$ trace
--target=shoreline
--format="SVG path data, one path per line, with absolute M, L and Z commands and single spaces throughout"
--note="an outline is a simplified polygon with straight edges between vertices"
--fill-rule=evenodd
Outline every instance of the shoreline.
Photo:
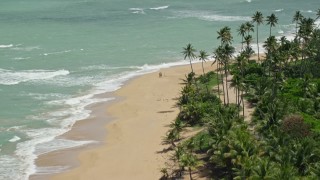
M 129 80 L 118 90 L 112 93 L 107 93 L 99 96 L 104 98 L 113 96 L 117 99 L 107 102 L 98 103 L 92 106 L 92 115 L 87 120 L 79 121 L 75 124 L 71 131 L 62 136 L 68 139 L 82 140 L 82 138 L 93 137 L 99 141 L 99 143 L 86 145 L 85 146 L 56 151 L 40 156 L 36 161 L 37 166 L 42 167 L 55 167 L 68 164 L 72 167 L 61 173 L 47 174 L 35 174 L 30 176 L 30 179 L 40 179 L 44 178 L 55 179 L 86 179 L 90 178 L 98 179 L 110 177 L 106 179 L 132 179 L 133 175 L 136 179 L 151 179 L 160 178 L 160 168 L 164 166 L 165 158 L 162 153 L 156 153 L 166 148 L 167 145 L 162 145 L 162 138 L 168 129 L 167 125 L 175 119 L 178 113 L 178 108 L 174 106 L 182 86 L 181 81 L 190 70 L 190 65 L 180 65 L 161 69 L 163 77 L 159 78 L 158 71 L 138 76 Z M 197 74 L 202 74 L 201 62 L 192 64 Z M 208 71 L 214 70 L 210 61 L 205 64 L 205 70 Z M 95 163 L 94 167 L 88 166 Z M 100 157 L 94 159 L 92 156 Z M 153 118 L 157 120 L 149 121 Z M 97 126 L 101 129 L 96 130 Z M 146 125 L 149 129 L 145 129 Z

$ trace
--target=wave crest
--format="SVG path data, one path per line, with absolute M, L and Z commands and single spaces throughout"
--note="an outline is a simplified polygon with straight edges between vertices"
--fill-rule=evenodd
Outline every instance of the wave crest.
M 214 14 L 210 12 L 189 11 L 188 11 L 177 11 L 176 13 L 178 17 L 183 18 L 197 18 L 201 20 L 208 21 L 220 21 L 224 22 L 239 21 L 250 21 L 251 19 L 251 17 L 247 16 L 232 16 L 226 15 Z
M 5 85 L 14 85 L 18 84 L 22 82 L 26 82 L 30 81 L 39 80 L 49 79 L 53 78 L 57 76 L 64 76 L 69 74 L 70 72 L 66 70 L 60 70 L 56 71 L 48 70 L 33 70 L 15 71 L 3 69 L 0 68 L 0 84 Z
M 159 6 L 161 7 L 150 8 L 148 9 L 155 10 L 161 10 L 169 8 L 169 6 Z

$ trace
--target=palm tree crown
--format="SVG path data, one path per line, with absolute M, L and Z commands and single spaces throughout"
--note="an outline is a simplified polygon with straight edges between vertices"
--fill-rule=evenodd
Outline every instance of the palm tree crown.
M 184 55 L 184 59 L 188 58 L 189 59 L 192 72 L 193 74 L 193 69 L 191 61 L 196 57 L 195 53 L 196 51 L 190 43 L 184 48 L 183 47 L 183 51 L 182 54 Z
M 252 17 L 252 21 L 257 23 L 257 25 L 259 25 L 263 23 L 263 16 L 261 12 L 257 11 Z
M 202 61 L 202 66 L 203 74 L 205 74 L 204 69 L 203 62 L 205 62 L 208 58 L 209 55 L 208 55 L 206 51 L 202 50 L 200 50 L 199 59 L 200 60 Z
M 266 22 L 267 20 L 267 25 L 270 25 L 270 37 L 271 35 L 271 28 L 276 26 L 277 22 L 278 24 L 278 19 L 275 15 L 273 12 L 270 16 L 267 16 Z
M 237 29 L 238 35 L 240 35 L 242 39 L 242 44 L 241 42 L 242 46 L 242 51 L 243 49 L 243 39 L 245 35 L 246 31 L 246 25 L 247 24 L 243 23 L 239 26 L 239 29 Z
M 303 16 L 300 11 L 296 11 L 295 16 L 294 14 L 292 22 L 296 23 L 296 34 L 297 36 L 298 27 L 298 23 L 301 22 L 302 18 L 303 20 Z
M 246 28 L 245 28 L 248 36 L 250 33 L 250 32 L 254 32 L 254 27 L 253 29 L 254 25 L 250 22 L 246 22 L 245 24 Z
M 231 32 L 231 31 L 230 27 L 226 26 L 224 27 L 217 32 L 218 33 L 218 37 L 216 38 L 221 40 L 221 44 L 231 44 L 231 43 L 233 39 Z

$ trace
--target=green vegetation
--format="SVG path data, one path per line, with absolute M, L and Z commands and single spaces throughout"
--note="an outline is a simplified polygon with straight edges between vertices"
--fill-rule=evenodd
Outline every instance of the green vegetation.
M 217 179 L 318 179 L 320 175 L 320 39 L 320 30 L 315 28 L 314 19 L 304 18 L 298 10 L 294 16 L 293 21 L 296 25 L 296 36 L 292 42 L 283 37 L 277 40 L 272 34 L 272 28 L 278 23 L 278 18 L 273 14 L 267 16 L 266 21 L 270 29 L 270 35 L 263 45 L 266 51 L 262 58 L 258 52 L 258 62 L 251 59 L 254 52 L 251 47 L 252 38 L 250 34 L 254 29 L 252 22 L 243 23 L 239 28 L 238 33 L 242 38 L 242 49 L 238 56 L 233 57 L 235 50 L 232 45 L 233 37 L 229 27 L 225 27 L 218 31 L 218 38 L 222 43 L 214 50 L 215 64 L 217 68 L 216 73 L 211 72 L 196 76 L 193 70 L 191 61 L 197 57 L 203 62 L 208 58 L 206 51 L 201 51 L 199 56 L 195 56 L 196 50 L 189 43 L 183 52 L 184 57 L 189 59 L 192 72 L 187 75 L 177 104 L 180 109 L 180 113 L 174 122 L 170 125 L 170 129 L 163 140 L 170 145 L 168 152 L 172 154 L 172 158 L 167 167 L 160 169 L 163 175 L 162 179 L 173 179 L 188 175 L 192 179 L 195 171 L 200 176 Z M 250 120 L 244 120 L 245 111 L 244 100 L 254 107 L 254 112 Z M 264 23 L 262 12 L 256 12 L 252 18 L 256 25 L 257 37 L 258 41 L 258 26 Z M 230 103 L 229 85 L 235 89 L 236 103 Z M 196 133 L 186 134 L 187 130 L 193 129 Z M 212 89 L 217 85 L 217 92 Z M 319 9 L 316 18 L 320 17 Z M 228 77 L 232 77 L 231 81 Z

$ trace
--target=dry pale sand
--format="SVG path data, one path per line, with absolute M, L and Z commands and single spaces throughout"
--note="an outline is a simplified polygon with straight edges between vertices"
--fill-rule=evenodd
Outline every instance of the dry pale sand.
M 161 70 L 163 77 L 159 78 L 158 72 L 144 75 L 136 78 L 114 93 L 123 99 L 110 105 L 105 111 L 108 116 L 112 116 L 115 120 L 105 126 L 107 133 L 105 143 L 101 146 L 80 152 L 78 158 L 80 162 L 79 166 L 67 172 L 55 175 L 53 179 L 64 180 L 62 179 L 70 180 L 77 179 L 92 180 L 111 179 L 109 180 L 134 179 L 141 180 L 158 179 L 161 177 L 160 168 L 164 167 L 168 157 L 168 153 L 160 153 L 169 146 L 162 144 L 162 139 L 169 128 L 168 126 L 176 117 L 178 113 L 178 108 L 174 105 L 182 87 L 181 83 L 186 74 L 190 72 L 190 66 L 179 66 Z M 193 65 L 197 75 L 202 73 L 201 62 Z M 214 70 L 210 61 L 205 64 L 205 71 Z

